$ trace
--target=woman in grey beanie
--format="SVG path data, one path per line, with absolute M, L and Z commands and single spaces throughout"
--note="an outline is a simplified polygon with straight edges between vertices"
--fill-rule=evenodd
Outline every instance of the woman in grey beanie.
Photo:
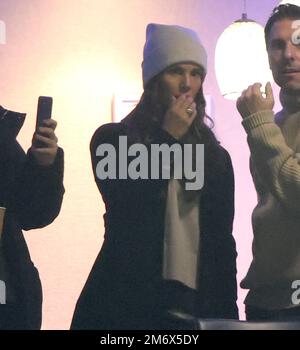
M 175 317 L 186 315 L 193 318 L 237 318 L 236 252 L 232 229 L 234 210 L 234 181 L 230 156 L 220 145 L 210 128 L 206 124 L 205 101 L 202 86 L 207 68 L 206 52 L 196 33 L 190 29 L 173 25 L 149 24 L 147 28 L 144 58 L 142 65 L 144 92 L 136 108 L 121 122 L 101 126 L 95 133 L 91 141 L 91 158 L 96 182 L 106 206 L 105 221 L 105 237 L 103 245 L 77 303 L 71 329 L 178 329 L 192 326 L 181 322 Z M 193 167 L 199 165 L 199 155 L 193 151 L 198 149 L 199 144 L 204 144 L 204 157 L 201 171 L 205 171 L 204 186 L 188 190 L 186 185 L 190 179 L 187 173 L 181 178 L 175 176 L 176 171 L 175 160 L 178 155 L 174 153 L 174 159 L 168 164 L 162 159 L 159 177 L 146 178 L 144 170 L 153 175 L 157 169 L 153 169 L 152 159 L 140 164 L 140 176 L 131 179 L 120 175 L 120 169 L 125 160 L 120 158 L 125 147 L 120 146 L 120 137 L 126 137 L 127 151 L 134 147 L 151 152 L 156 145 L 178 149 L 191 144 L 190 154 L 183 154 L 184 162 L 190 157 Z M 102 147 L 109 145 L 116 151 L 118 176 L 112 179 L 105 175 L 102 162 L 106 160 Z M 170 165 L 172 175 L 167 179 L 161 174 Z M 129 163 L 128 172 L 133 169 Z

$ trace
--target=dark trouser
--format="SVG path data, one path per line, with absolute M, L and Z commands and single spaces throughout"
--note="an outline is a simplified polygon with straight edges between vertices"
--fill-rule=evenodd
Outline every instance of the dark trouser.
M 247 322 L 248 321 L 300 321 L 300 306 L 292 307 L 294 308 L 275 310 L 271 310 L 261 309 L 248 305 L 247 304 L 245 309 L 246 315 Z

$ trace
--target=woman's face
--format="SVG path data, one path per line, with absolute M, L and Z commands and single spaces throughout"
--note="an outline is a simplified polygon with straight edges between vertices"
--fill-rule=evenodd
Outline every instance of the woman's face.
M 187 97 L 192 97 L 193 101 L 202 86 L 203 80 L 203 69 L 199 66 L 195 64 L 191 63 L 179 63 L 181 64 L 176 64 L 168 68 L 163 72 L 161 80 L 164 88 L 167 88 L 170 99 L 173 95 L 177 99 L 179 96 L 184 95 Z

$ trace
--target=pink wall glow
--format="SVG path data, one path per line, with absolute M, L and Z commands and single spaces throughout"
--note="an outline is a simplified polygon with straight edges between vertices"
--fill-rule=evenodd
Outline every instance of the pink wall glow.
M 235 20 L 240 18 L 243 8 L 243 0 L 125 0 L 15 0 L 7 1 L 1 0 L 0 5 L 0 19 L 6 23 L 7 36 L 5 45 L 0 45 L 0 78 L 1 104 L 8 108 L 28 113 L 27 119 L 19 137 L 20 142 L 26 150 L 29 146 L 34 128 L 37 99 L 39 95 L 51 95 L 54 99 L 53 117 L 58 121 L 57 133 L 60 145 L 65 149 L 65 182 L 66 192 L 61 214 L 52 225 L 42 230 L 32 231 L 25 234 L 33 260 L 40 272 L 44 293 L 43 318 L 43 329 L 68 329 L 76 301 L 102 243 L 103 227 L 102 217 L 104 208 L 93 179 L 90 163 L 89 142 L 94 131 L 98 126 L 111 120 L 111 102 L 114 92 L 124 89 L 141 92 L 141 63 L 146 25 L 150 22 L 177 24 L 190 27 L 197 31 L 207 49 L 209 69 L 204 88 L 206 93 L 213 97 L 217 136 L 231 155 L 235 169 L 236 189 L 236 213 L 234 231 L 238 249 L 238 280 L 244 277 L 251 260 L 251 249 L 252 233 L 250 220 L 256 197 L 248 169 L 249 153 L 245 135 L 234 103 L 223 99 L 218 89 L 214 69 L 214 56 L 216 41 L 224 29 Z M 278 0 L 248 0 L 248 16 L 264 25 L 273 7 L 278 4 Z M 244 318 L 243 300 L 246 292 L 239 289 L 240 318 Z

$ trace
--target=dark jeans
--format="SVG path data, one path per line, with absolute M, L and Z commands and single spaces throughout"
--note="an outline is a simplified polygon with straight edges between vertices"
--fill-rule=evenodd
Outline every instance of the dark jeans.
M 271 310 L 261 309 L 248 305 L 247 304 L 245 309 L 246 315 L 246 317 L 247 321 L 287 321 L 285 322 L 292 321 L 300 321 L 300 306 L 292 307 L 294 308 L 275 310 Z

